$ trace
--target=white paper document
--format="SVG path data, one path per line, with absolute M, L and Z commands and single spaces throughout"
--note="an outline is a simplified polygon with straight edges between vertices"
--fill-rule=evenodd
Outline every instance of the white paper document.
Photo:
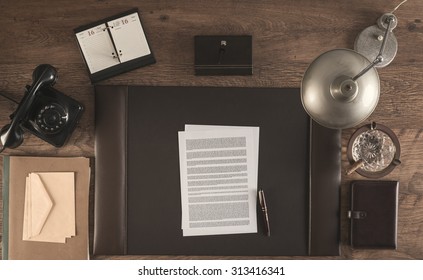
M 181 188 L 182 222 L 183 236 L 252 233 L 257 233 L 257 215 L 256 211 L 259 128 L 255 127 L 200 126 L 194 125 L 185 125 L 185 131 L 179 132 L 179 147 Z

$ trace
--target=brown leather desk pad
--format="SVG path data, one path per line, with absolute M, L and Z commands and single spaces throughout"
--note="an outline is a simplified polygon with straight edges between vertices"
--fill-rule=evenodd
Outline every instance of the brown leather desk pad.
M 339 255 L 340 131 L 324 128 L 310 121 L 302 107 L 298 89 L 262 88 L 165 87 L 127 86 L 96 86 L 96 169 L 94 239 L 94 254 L 117 254 L 148 255 L 152 254 L 205 255 Z M 182 237 L 178 143 L 177 132 L 183 130 L 185 124 L 233 125 L 259 126 L 260 134 L 258 183 L 266 191 L 272 235 L 266 238 L 262 231 L 262 221 L 258 214 L 258 233 L 229 235 Z

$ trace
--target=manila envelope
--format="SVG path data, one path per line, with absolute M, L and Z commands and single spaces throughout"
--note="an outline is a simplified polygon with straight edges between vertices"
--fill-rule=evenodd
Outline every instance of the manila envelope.
M 26 179 L 24 207 L 23 240 L 28 241 L 36 241 L 60 243 L 65 243 L 67 238 L 75 236 L 75 176 L 74 172 L 44 172 L 42 173 L 30 173 Z

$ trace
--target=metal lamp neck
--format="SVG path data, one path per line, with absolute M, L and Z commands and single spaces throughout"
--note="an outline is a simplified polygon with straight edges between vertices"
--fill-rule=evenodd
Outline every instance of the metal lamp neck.
M 370 64 L 355 76 L 351 79 L 355 81 L 362 76 L 372 68 L 379 63 L 383 62 L 383 55 L 388 37 L 392 24 L 396 21 L 396 17 L 392 14 L 388 14 L 387 16 L 383 15 L 386 17 L 385 21 L 387 25 L 386 28 L 383 38 L 382 44 L 378 54 L 372 63 Z

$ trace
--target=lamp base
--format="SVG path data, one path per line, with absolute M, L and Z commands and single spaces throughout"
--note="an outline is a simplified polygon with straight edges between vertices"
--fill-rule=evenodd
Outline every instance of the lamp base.
M 381 47 L 385 30 L 380 28 L 376 25 L 367 28 L 362 31 L 357 37 L 355 41 L 354 48 L 356 51 L 366 57 L 369 61 L 373 61 L 377 56 Z M 392 31 L 390 31 L 388 38 L 386 42 L 385 50 L 383 54 L 383 61 L 375 65 L 375 67 L 384 67 L 390 64 L 395 57 L 397 52 L 398 46 L 397 40 Z

